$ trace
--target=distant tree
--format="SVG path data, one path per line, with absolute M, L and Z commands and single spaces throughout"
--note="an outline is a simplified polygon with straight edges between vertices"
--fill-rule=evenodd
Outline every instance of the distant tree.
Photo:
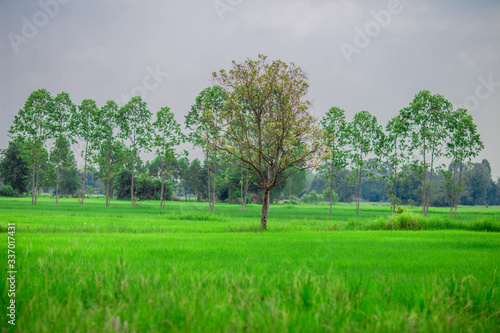
M 397 205 L 402 201 L 398 196 L 398 184 L 401 180 L 406 181 L 405 172 L 409 163 L 408 148 L 409 148 L 408 144 L 410 125 L 402 111 L 399 114 L 391 119 L 386 126 L 386 134 L 382 149 L 383 158 L 389 166 L 389 170 L 385 177 L 387 184 L 388 194 L 391 204 L 391 210 L 394 215 Z
M 73 193 L 78 187 L 78 175 L 76 161 L 73 151 L 71 150 L 70 143 L 64 134 L 56 138 L 52 149 L 50 153 L 50 160 L 52 164 L 58 166 L 55 168 L 56 174 L 56 188 L 55 190 L 56 198 L 61 192 L 66 193 Z
M 56 184 L 55 195 L 56 199 L 55 204 L 58 205 L 59 188 L 61 177 L 61 166 L 63 163 L 64 153 L 68 154 L 67 151 L 62 152 L 70 143 L 74 143 L 73 137 L 71 134 L 71 116 L 75 114 L 76 110 L 76 107 L 71 100 L 69 94 L 65 92 L 61 92 L 54 98 L 53 107 L 48 118 L 48 124 L 51 135 L 54 139 L 54 145 L 50 155 L 50 160 L 55 167 L 56 175 Z
M 446 145 L 445 139 L 448 137 L 447 132 L 448 128 L 446 125 L 452 110 L 452 104 L 441 95 L 437 94 L 433 95 L 430 91 L 425 90 L 419 92 L 407 108 L 404 108 L 401 114 L 404 119 L 409 122 L 411 142 L 410 147 L 411 152 L 418 152 L 421 158 L 420 165 L 420 173 L 422 177 L 422 211 L 424 216 L 427 216 L 432 192 L 432 177 L 434 173 L 435 162 L 439 157 L 443 156 L 443 149 Z M 427 179 L 428 171 L 431 176 Z
M 368 170 L 369 166 L 366 160 L 375 153 L 375 154 L 380 152 L 380 144 L 383 135 L 382 128 L 378 123 L 376 117 L 372 115 L 367 111 L 359 111 L 354 117 L 353 121 L 347 125 L 348 141 L 351 149 L 350 160 L 351 160 L 356 177 L 357 186 L 356 205 L 357 215 L 359 215 L 360 202 L 361 196 L 361 189 L 363 173 L 373 174 Z M 372 159 L 371 161 L 377 161 Z
M 209 209 L 213 210 L 215 206 L 217 163 L 218 142 L 220 139 L 220 124 L 221 118 L 220 114 L 226 103 L 228 96 L 227 91 L 220 86 L 216 85 L 215 86 L 206 88 L 196 97 L 195 102 L 191 107 L 190 111 L 186 117 L 185 123 L 187 128 L 191 130 L 189 139 L 193 145 L 201 147 L 205 151 L 207 164 Z M 212 190 L 210 185 L 212 173 Z
M 94 152 L 93 156 L 95 164 L 99 167 L 99 175 L 103 184 L 105 185 L 106 207 L 109 207 L 113 182 L 116 176 L 120 171 L 126 159 L 126 151 L 124 145 L 117 136 L 118 126 L 118 106 L 114 100 L 108 100 L 104 106 L 97 110 L 97 120 L 95 131 L 95 140 L 92 148 Z
M 129 139 L 130 143 L 131 165 L 131 207 L 134 208 L 134 178 L 136 163 L 138 156 L 141 151 L 150 151 L 152 139 L 151 117 L 152 113 L 148 110 L 146 102 L 145 103 L 139 95 L 131 98 L 129 102 L 119 110 L 119 118 L 120 134 L 123 140 Z
M 189 177 L 187 180 L 187 184 L 191 192 L 194 193 L 197 198 L 197 201 L 200 201 L 202 191 L 204 190 L 203 175 L 204 171 L 199 160 L 200 159 L 194 159 L 191 163 L 189 167 L 188 172 Z
M 83 176 L 81 190 L 81 206 L 84 206 L 87 172 L 88 165 L 91 165 L 92 159 L 92 148 L 96 139 L 96 124 L 99 123 L 98 119 L 99 110 L 94 100 L 90 99 L 84 99 L 78 107 L 78 111 L 74 113 L 71 118 L 71 129 L 78 139 L 81 146 L 82 146 L 81 155 L 84 161 Z
M 323 145 L 327 148 L 326 152 L 322 155 L 323 163 L 322 170 L 324 170 L 323 176 L 327 182 L 330 189 L 330 214 L 332 214 L 332 206 L 334 202 L 334 180 L 338 171 L 346 167 L 348 162 L 348 152 L 346 148 L 347 140 L 347 123 L 345 117 L 345 111 L 337 107 L 332 107 L 323 118 L 321 122 L 324 132 L 322 139 Z
M 39 177 L 41 164 L 43 160 L 42 152 L 45 148 L 46 141 L 51 138 L 51 132 L 47 122 L 53 108 L 53 100 L 49 92 L 44 89 L 38 89 L 30 94 L 22 109 L 19 110 L 9 131 L 12 136 L 20 136 L 23 140 L 25 149 L 23 152 L 23 157 L 30 169 L 32 169 L 32 205 L 36 205 L 37 201 L 37 190 L 39 186 Z
M 450 114 L 447 120 L 447 126 L 451 135 L 446 147 L 447 156 L 452 160 L 453 170 L 453 178 L 449 177 L 451 181 L 450 216 L 456 218 L 459 198 L 462 186 L 462 173 L 465 165 L 471 163 L 472 158 L 477 157 L 480 151 L 484 149 L 484 145 L 477 130 L 477 126 L 474 122 L 472 116 L 464 109 L 458 109 Z M 491 169 L 487 161 L 483 165 L 484 169 L 491 173 Z M 456 185 L 456 178 L 457 168 L 459 170 L 458 181 Z M 491 175 L 487 178 L 491 179 Z
M 299 67 L 292 63 L 287 64 L 279 60 L 268 63 L 266 56 L 260 55 L 257 60 L 248 59 L 242 63 L 233 62 L 232 70 L 227 71 L 223 70 L 213 74 L 214 80 L 229 91 L 228 102 L 220 116 L 222 139 L 217 143 L 217 147 L 243 162 L 256 175 L 263 190 L 263 203 L 261 217 L 261 230 L 267 230 L 267 215 L 269 204 L 269 195 L 272 188 L 278 185 L 299 170 L 317 166 L 317 155 L 321 148 L 320 143 L 321 130 L 308 110 L 310 102 L 305 99 L 308 90 L 307 77 Z
M 7 148 L 1 151 L 0 166 L 0 178 L 4 184 L 10 185 L 12 188 L 20 194 L 27 192 L 29 179 L 29 171 L 27 163 L 22 158 L 24 146 L 23 138 L 20 138 L 9 141 Z
M 184 141 L 184 135 L 181 133 L 180 126 L 175 119 L 172 111 L 167 107 L 163 107 L 156 113 L 156 121 L 152 124 L 155 132 L 154 137 L 154 142 L 155 152 L 159 162 L 159 174 L 161 181 L 160 208 L 164 208 L 163 199 L 164 201 L 165 177 L 169 167 L 175 157 L 175 151 L 172 149 Z

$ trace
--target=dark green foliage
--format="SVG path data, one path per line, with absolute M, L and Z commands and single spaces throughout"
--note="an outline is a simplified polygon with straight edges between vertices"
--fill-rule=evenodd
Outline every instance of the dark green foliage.
M 28 191 L 29 179 L 29 171 L 27 163 L 22 158 L 22 141 L 18 140 L 13 140 L 9 142 L 7 149 L 1 151 L 0 170 L 0 176 L 1 180 L 4 184 L 9 185 L 18 193 L 25 193 Z
M 13 188 L 10 184 L 5 184 L 0 187 L 0 196 L 11 197 L 15 197 L 19 196 L 19 192 L 18 190 Z

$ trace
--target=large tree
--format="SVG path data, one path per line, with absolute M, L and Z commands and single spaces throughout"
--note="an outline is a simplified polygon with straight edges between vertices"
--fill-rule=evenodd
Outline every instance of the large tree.
M 75 114 L 76 110 L 76 107 L 71 100 L 69 94 L 65 92 L 60 92 L 54 99 L 53 106 L 49 118 L 49 129 L 54 139 L 54 145 L 50 157 L 51 161 L 55 168 L 56 174 L 56 185 L 55 194 L 56 198 L 55 202 L 56 206 L 58 205 L 59 187 L 61 179 L 61 168 L 64 161 L 64 155 L 67 143 L 74 143 L 73 135 L 71 135 L 71 116 Z
M 120 134 L 122 138 L 129 141 L 129 147 L 131 154 L 130 158 L 132 171 L 131 180 L 131 207 L 134 208 L 134 180 L 136 164 L 141 151 L 149 151 L 151 146 L 152 138 L 151 118 L 153 116 L 147 107 L 147 103 L 139 96 L 135 96 L 130 99 L 128 103 L 119 110 L 119 118 Z
M 152 124 L 155 131 L 154 138 L 154 144 L 156 155 L 159 160 L 159 173 L 161 181 L 160 200 L 160 207 L 164 209 L 164 203 L 165 177 L 169 167 L 175 158 L 175 151 L 172 149 L 184 141 L 184 137 L 180 130 L 180 126 L 176 120 L 173 113 L 169 107 L 163 107 L 156 113 L 156 121 Z
M 322 139 L 322 142 L 327 151 L 322 156 L 323 163 L 322 170 L 324 171 L 323 176 L 327 182 L 330 189 L 329 193 L 330 209 L 330 214 L 332 214 L 332 210 L 334 189 L 334 181 L 338 172 L 347 166 L 348 160 L 348 152 L 346 148 L 347 140 L 347 123 L 345 117 L 345 111 L 337 107 L 332 107 L 323 118 L 321 122 L 324 131 Z
M 221 70 L 217 73 L 213 73 L 214 80 L 228 91 L 229 97 L 226 106 L 221 113 L 220 129 L 223 137 L 216 146 L 245 163 L 250 170 L 256 175 L 263 190 L 261 221 L 261 229 L 266 231 L 270 190 L 284 181 L 292 174 L 302 169 L 317 166 L 317 157 L 320 147 L 321 131 L 309 109 L 310 103 L 306 98 L 308 90 L 307 76 L 299 67 L 292 63 L 288 64 L 280 60 L 268 62 L 266 56 L 261 55 L 255 60 L 249 59 L 240 63 L 233 61 L 231 70 Z
M 11 135 L 22 137 L 26 149 L 23 157 L 32 171 L 32 205 L 36 205 L 37 201 L 37 191 L 39 184 L 39 179 L 40 169 L 44 156 L 43 152 L 45 148 L 46 141 L 51 138 L 52 133 L 47 123 L 53 108 L 53 100 L 49 92 L 45 89 L 38 89 L 30 94 L 23 108 L 19 110 L 9 131 Z
M 356 204 L 357 216 L 359 214 L 361 195 L 361 189 L 363 174 L 368 175 L 372 175 L 373 171 L 373 163 L 378 160 L 369 158 L 380 153 L 381 143 L 383 136 L 382 128 L 378 123 L 376 117 L 372 115 L 367 111 L 359 111 L 354 117 L 353 121 L 348 124 L 348 141 L 351 148 L 350 159 L 356 176 L 357 188 Z

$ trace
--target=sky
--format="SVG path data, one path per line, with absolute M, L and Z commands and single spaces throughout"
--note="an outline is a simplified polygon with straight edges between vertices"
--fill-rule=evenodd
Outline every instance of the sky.
M 211 72 L 230 68 L 232 59 L 238 62 L 264 54 L 271 60 L 278 59 L 298 65 L 308 76 L 310 87 L 308 97 L 312 102 L 312 112 L 319 120 L 333 105 L 345 109 L 348 121 L 359 111 L 366 110 L 376 116 L 383 125 L 409 103 L 420 90 L 429 90 L 448 99 L 454 106 L 467 108 L 473 116 L 485 145 L 477 160 L 489 159 L 495 180 L 500 174 L 500 1 L 431 0 L 351 0 L 276 0 L 184 0 L 180 1 L 156 0 L 66 0 L 14 1 L 0 0 L 0 149 L 8 146 L 8 131 L 16 114 L 32 91 L 43 87 L 55 95 L 62 91 L 68 92 L 76 105 L 88 97 L 102 105 L 111 98 L 123 106 L 133 94 L 142 96 L 153 113 L 165 106 L 170 107 L 181 124 L 199 92 L 212 85 Z M 187 146 L 193 157 L 200 153 Z

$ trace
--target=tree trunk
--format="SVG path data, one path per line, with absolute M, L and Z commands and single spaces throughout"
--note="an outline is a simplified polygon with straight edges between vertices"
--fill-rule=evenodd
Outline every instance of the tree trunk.
M 56 171 L 56 189 L 55 193 L 56 197 L 56 201 L 55 203 L 57 207 L 58 205 L 58 196 L 59 190 L 60 172 L 60 167 L 58 164 Z
M 88 142 L 86 142 L 85 150 L 84 167 L 84 172 L 82 186 L 82 200 L 81 204 L 82 208 L 84 205 L 85 193 L 86 177 L 87 161 L 88 155 L 87 157 L 88 149 Z
M 426 183 L 427 179 L 426 178 L 426 164 L 425 157 L 425 153 L 424 151 L 424 155 L 423 174 L 423 178 L 422 187 L 423 185 L 422 192 L 422 212 L 423 216 L 425 216 L 426 196 L 426 187 L 427 189 Z
M 131 208 L 134 208 L 134 185 L 135 167 L 135 149 L 134 149 L 132 161 L 132 171 L 131 188 Z
M 35 162 L 33 162 L 33 166 L 32 183 L 32 205 L 36 205 L 35 198 L 35 194 L 36 188 L 35 186 L 36 166 Z
M 425 216 L 428 216 L 429 207 L 432 194 L 432 184 L 434 160 L 434 149 L 432 152 L 431 159 L 431 163 L 429 181 L 429 193 L 428 193 L 426 209 Z
M 240 193 L 241 207 L 241 211 L 244 211 L 243 198 L 243 191 L 244 187 L 243 182 L 243 167 L 241 168 L 240 187 Z
M 454 162 L 453 173 L 453 178 L 451 186 L 450 205 L 450 215 L 452 219 L 453 217 L 453 210 L 455 205 L 456 197 L 456 192 L 457 190 L 455 186 L 456 182 L 456 161 Z
M 217 158 L 217 153 L 215 150 L 214 155 L 214 165 L 213 180 L 213 184 L 212 205 L 212 210 L 215 210 L 215 206 L 216 190 L 216 176 Z
M 461 185 L 462 177 L 463 165 L 464 164 L 460 163 L 460 170 L 459 177 L 458 192 L 457 197 L 455 201 L 455 209 L 454 218 L 456 218 L 458 206 L 458 203 L 460 200 Z
M 35 191 L 35 206 L 37 203 L 37 201 L 39 193 L 39 178 L 40 166 L 38 163 L 37 168 L 36 176 Z
M 330 185 L 330 207 L 329 212 L 330 216 L 332 214 L 333 198 L 333 163 L 331 164 Z
M 261 219 L 261 230 L 266 231 L 267 229 L 267 217 L 269 201 L 269 196 L 270 190 L 266 187 L 268 186 L 264 186 L 263 202 L 262 206 Z
M 207 197 L 209 205 L 209 209 L 211 210 L 211 184 L 210 180 L 211 180 L 210 172 L 209 153 L 208 149 L 207 147 L 206 154 L 207 173 Z
M 164 183 L 165 173 L 162 169 L 161 178 L 161 185 L 160 202 L 160 208 L 163 209 L 164 207 L 164 202 L 163 204 L 164 196 Z
M 360 206 L 360 202 L 361 184 L 361 168 L 358 172 L 359 176 L 358 177 L 358 183 L 357 200 L 356 204 L 357 212 L 358 217 L 359 215 Z
M 109 192 L 110 186 L 110 176 L 108 171 L 108 174 L 106 176 L 106 207 L 109 208 L 109 194 L 110 190 Z
M 250 170 L 246 169 L 245 182 L 246 180 L 245 188 L 244 205 L 244 211 L 246 211 L 247 198 L 249 183 L 249 179 L 248 175 L 249 171 Z

